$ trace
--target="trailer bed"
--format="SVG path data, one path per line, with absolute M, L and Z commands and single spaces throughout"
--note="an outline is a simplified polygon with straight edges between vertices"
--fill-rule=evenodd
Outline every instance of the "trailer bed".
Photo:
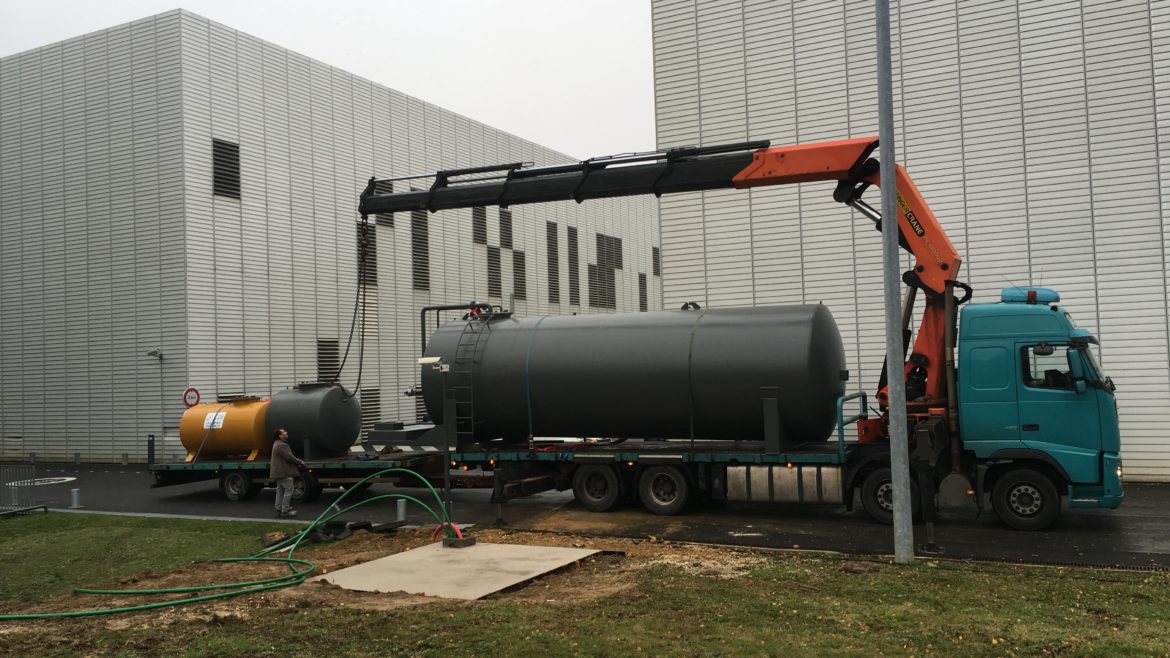
M 459 465 L 476 466 L 498 462 L 560 462 L 593 463 L 630 462 L 651 464 L 688 463 L 757 464 L 843 464 L 850 449 L 831 442 L 810 442 L 799 444 L 778 452 L 765 452 L 761 441 L 659 441 L 631 440 L 609 445 L 584 443 L 558 444 L 519 448 L 511 447 L 487 448 L 477 447 L 463 448 L 452 453 L 452 461 Z
M 305 470 L 313 475 L 321 483 L 351 483 L 384 469 L 398 467 L 417 469 L 422 467 L 441 468 L 443 456 L 437 452 L 393 452 L 373 455 L 366 453 L 330 458 L 305 460 Z M 230 459 L 201 460 L 192 462 L 158 463 L 148 466 L 155 480 L 151 487 L 160 487 L 221 478 L 223 474 L 235 471 L 245 471 L 257 481 L 266 481 L 270 461 L 266 458 L 251 461 Z

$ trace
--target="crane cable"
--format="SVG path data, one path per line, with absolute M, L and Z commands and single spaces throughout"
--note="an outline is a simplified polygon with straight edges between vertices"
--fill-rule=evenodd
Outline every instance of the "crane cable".
M 369 236 L 370 225 L 367 217 L 363 216 L 361 220 L 359 241 L 355 300 L 347 342 L 346 348 L 336 371 L 329 384 L 339 384 L 341 375 L 346 365 L 352 347 L 355 328 L 357 328 L 359 349 L 359 370 L 357 384 L 352 395 L 346 395 L 345 400 L 357 396 L 361 378 L 362 364 L 364 353 L 366 294 L 367 284 L 362 280 L 366 275 L 366 263 L 368 258 Z M 359 307 L 361 320 L 360 326 L 358 325 Z
M 225 589 L 229 591 L 137 605 L 61 612 L 10 614 L 0 615 L 0 621 L 84 617 L 141 611 L 189 604 L 284 588 L 301 584 L 316 570 L 315 562 L 294 558 L 295 549 L 316 529 L 335 518 L 352 510 L 377 501 L 393 499 L 402 499 L 418 504 L 431 514 L 439 524 L 437 530 L 442 530 L 452 537 L 463 537 L 459 527 L 452 521 L 436 489 L 418 472 L 403 468 L 390 468 L 371 474 L 348 489 L 327 509 L 302 531 L 251 556 L 222 558 L 206 561 L 214 563 L 263 562 L 285 563 L 292 573 L 263 579 L 220 584 L 154 589 L 102 589 L 74 588 L 75 593 L 102 595 L 148 595 L 205 592 Z M 332 513 L 338 503 L 355 491 L 362 484 L 387 474 L 402 474 L 412 476 L 423 482 L 434 498 L 442 515 L 415 497 L 403 494 L 385 494 L 369 498 Z M 269 557 L 274 553 L 285 549 L 289 551 L 284 557 Z

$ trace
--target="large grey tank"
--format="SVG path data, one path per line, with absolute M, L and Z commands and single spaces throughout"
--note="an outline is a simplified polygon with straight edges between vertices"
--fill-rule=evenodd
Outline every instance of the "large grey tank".
M 289 444 L 295 454 L 302 458 L 322 458 L 346 455 L 361 431 L 361 416 L 360 403 L 356 397 L 348 396 L 342 387 L 325 383 L 300 383 L 292 389 L 278 392 L 271 397 L 265 420 L 266 434 L 270 439 L 277 428 L 283 427 L 289 430 Z
M 434 332 L 425 355 L 440 356 L 452 367 L 448 385 L 457 386 L 467 377 L 456 372 L 472 368 L 474 440 L 523 440 L 531 436 L 636 438 L 692 438 L 700 439 L 763 440 L 763 387 L 777 388 L 782 429 L 787 442 L 824 441 L 835 425 L 836 399 L 843 394 L 847 375 L 840 333 L 828 309 L 820 305 L 716 309 L 572 316 L 502 317 L 491 319 L 479 337 L 465 333 L 466 322 L 447 323 Z M 425 404 L 433 420 L 443 422 L 441 374 L 431 368 L 423 368 L 422 381 Z M 461 337 L 464 344 L 477 342 L 475 364 L 455 360 Z M 462 400 L 466 393 L 456 390 L 456 398 Z

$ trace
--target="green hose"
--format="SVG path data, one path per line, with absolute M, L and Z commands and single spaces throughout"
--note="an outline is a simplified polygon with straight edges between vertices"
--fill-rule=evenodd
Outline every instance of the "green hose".
M 230 591 L 131 606 L 62 612 L 0 615 L 0 621 L 95 616 L 148 610 L 213 600 L 278 589 L 301 584 L 317 569 L 313 562 L 294 558 L 293 553 L 312 531 L 331 520 L 363 505 L 386 499 L 404 499 L 415 503 L 427 510 L 450 536 L 455 535 L 449 515 L 437 491 L 421 474 L 405 468 L 390 468 L 371 474 L 343 493 L 332 506 L 321 513 L 312 523 L 299 533 L 249 557 L 219 558 L 214 562 L 277 562 L 287 564 L 291 574 L 256 580 L 222 584 L 158 589 L 128 590 L 116 590 L 73 588 L 76 593 L 111 595 L 141 595 L 187 593 L 226 589 Z M 422 481 L 434 496 L 443 516 L 438 515 L 432 508 L 418 499 L 404 494 L 384 494 L 367 499 L 333 513 L 329 511 L 364 483 L 390 473 L 410 475 Z M 288 554 L 283 557 L 265 557 L 273 553 L 289 546 Z

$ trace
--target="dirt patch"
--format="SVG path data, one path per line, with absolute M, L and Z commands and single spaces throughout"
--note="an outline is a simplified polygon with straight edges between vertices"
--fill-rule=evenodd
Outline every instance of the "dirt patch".
M 601 553 L 503 592 L 491 595 L 487 600 L 552 604 L 573 604 L 611 596 L 634 596 L 638 571 L 662 564 L 691 573 L 722 578 L 738 578 L 767 558 L 748 550 L 726 549 L 642 539 L 601 538 L 484 528 L 474 533 L 479 542 L 589 548 Z M 282 609 L 299 613 L 325 607 L 385 612 L 447 600 L 406 593 L 373 593 L 348 591 L 322 581 L 297 586 L 184 606 L 104 616 L 0 624 L 0 638 L 21 639 L 67 635 L 80 649 L 110 630 L 167 629 L 177 630 L 253 619 L 261 610 Z M 313 561 L 318 566 L 315 576 L 432 543 L 430 530 L 401 530 L 394 536 L 359 531 L 346 540 L 299 549 L 295 556 Z M 164 573 L 149 571 L 100 585 L 110 589 L 162 589 L 254 580 L 288 573 L 282 564 L 202 562 Z M 102 596 L 71 594 L 47 600 L 31 607 L 5 606 L 3 612 L 54 612 L 137 605 L 154 601 L 181 598 L 185 595 L 156 596 Z

